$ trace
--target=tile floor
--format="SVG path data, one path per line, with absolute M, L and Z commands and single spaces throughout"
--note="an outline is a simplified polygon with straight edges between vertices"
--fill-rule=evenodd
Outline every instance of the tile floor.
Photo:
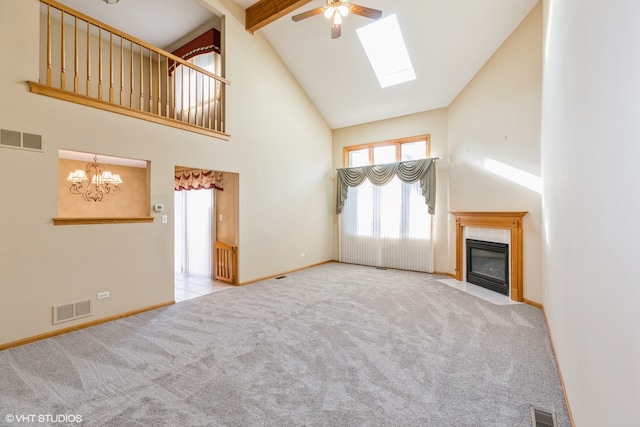
M 174 296 L 176 303 L 227 289 L 235 287 L 235 286 L 208 278 L 195 277 L 179 274 L 175 274 L 175 287 Z
M 500 305 L 523 304 L 512 300 L 509 297 L 473 284 L 453 279 L 440 279 L 439 282 L 467 293 L 496 305 Z

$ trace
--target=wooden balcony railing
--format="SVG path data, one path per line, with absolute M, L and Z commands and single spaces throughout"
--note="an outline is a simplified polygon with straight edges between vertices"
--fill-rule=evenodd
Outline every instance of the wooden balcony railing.
M 28 82 L 32 92 L 111 111 L 227 140 L 230 136 L 225 133 L 225 88 L 230 82 L 221 77 L 156 47 L 51 0 L 41 0 L 41 50 L 40 83 Z

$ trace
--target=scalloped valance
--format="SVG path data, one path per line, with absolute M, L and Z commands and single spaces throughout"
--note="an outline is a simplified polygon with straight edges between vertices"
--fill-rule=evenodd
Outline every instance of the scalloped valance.
M 221 172 L 202 170 L 183 170 L 175 173 L 174 182 L 174 187 L 175 191 L 209 189 L 213 189 L 222 191 L 224 187 L 223 182 L 223 173 Z
M 424 159 L 379 165 L 374 165 L 359 167 L 337 169 L 337 196 L 336 213 L 340 214 L 347 198 L 348 188 L 358 186 L 363 183 L 365 179 L 369 179 L 371 183 L 377 186 L 382 186 L 389 182 L 396 176 L 405 183 L 410 184 L 420 181 L 421 190 L 428 208 L 429 214 L 433 215 L 435 211 L 436 177 L 435 170 L 435 158 Z

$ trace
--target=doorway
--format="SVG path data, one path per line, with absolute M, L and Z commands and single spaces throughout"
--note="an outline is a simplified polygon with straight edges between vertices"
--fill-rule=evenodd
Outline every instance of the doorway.
M 230 245 L 236 245 L 236 232 L 228 233 L 227 227 L 235 230 L 237 222 L 237 174 L 175 166 L 174 195 L 174 266 L 175 284 L 174 299 L 178 302 L 204 295 L 231 287 L 236 282 L 226 283 L 217 279 L 217 255 L 220 251 L 217 247 L 226 242 Z

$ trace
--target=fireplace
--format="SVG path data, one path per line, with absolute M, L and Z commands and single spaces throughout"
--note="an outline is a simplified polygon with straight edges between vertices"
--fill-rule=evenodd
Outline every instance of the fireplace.
M 490 242 L 471 239 L 466 239 L 466 252 L 467 276 L 466 281 L 505 295 L 509 296 L 509 244 Z

